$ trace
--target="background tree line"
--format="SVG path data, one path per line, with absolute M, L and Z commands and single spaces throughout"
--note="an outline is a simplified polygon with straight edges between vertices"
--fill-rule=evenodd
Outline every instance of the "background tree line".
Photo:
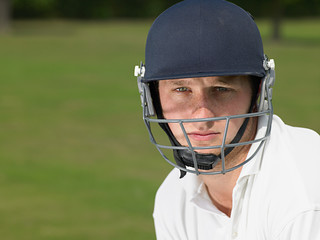
M 128 18 L 142 18 L 155 17 L 166 8 L 181 0 L 89 0 L 11 0 L 12 14 L 12 18 L 68 18 L 91 19 Z M 281 15 L 288 17 L 319 16 L 320 14 L 320 0 L 235 0 L 229 0 L 232 2 L 251 12 L 254 17 L 266 17 L 270 16 L 276 11 L 280 11 Z M 9 0 L 0 0 L 1 1 L 11 1 Z
M 133 18 L 154 18 L 167 8 L 180 0 L 89 0 L 0 0 L 0 32 L 6 32 L 10 27 L 10 19 L 54 18 L 91 19 Z M 242 7 L 251 13 L 256 18 L 263 17 L 272 19 L 273 31 L 272 37 L 276 40 L 280 39 L 281 25 L 281 19 L 284 17 L 309 17 L 320 16 L 320 0 L 228 0 Z

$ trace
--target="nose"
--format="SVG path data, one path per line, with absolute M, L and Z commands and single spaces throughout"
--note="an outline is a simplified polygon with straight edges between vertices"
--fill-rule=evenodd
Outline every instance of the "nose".
M 213 114 L 209 109 L 203 108 L 199 109 L 193 114 L 193 119 L 202 118 L 211 118 L 215 116 Z M 200 121 L 198 122 L 193 122 L 193 125 L 197 130 L 202 131 L 208 130 L 213 127 L 214 123 L 214 121 Z
M 194 104 L 194 109 L 192 114 L 192 118 L 194 119 L 201 118 L 211 118 L 215 117 L 213 106 L 213 103 L 211 102 L 209 97 L 207 97 L 205 93 L 201 93 L 197 98 Z M 214 121 L 203 121 L 201 122 L 193 122 L 193 126 L 198 130 L 203 131 L 207 130 L 213 127 L 214 123 Z

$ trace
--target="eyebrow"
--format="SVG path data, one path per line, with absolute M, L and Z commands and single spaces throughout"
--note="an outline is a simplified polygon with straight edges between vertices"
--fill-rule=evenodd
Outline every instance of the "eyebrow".
M 220 79 L 220 76 L 217 80 L 218 83 L 222 83 L 228 85 L 232 85 L 230 84 L 234 83 L 235 78 L 231 77 L 229 77 L 226 79 L 227 78 L 223 78 L 221 77 Z
M 183 85 L 190 84 L 191 81 L 187 79 L 183 80 L 168 80 L 168 83 L 171 85 L 180 85 L 178 86 Z
M 173 85 L 171 86 L 176 86 L 187 85 L 192 84 L 193 80 L 191 79 L 174 79 L 170 80 L 166 80 L 168 84 Z M 237 78 L 235 77 L 237 76 L 229 76 L 225 77 L 226 76 L 222 77 L 217 77 L 216 79 L 216 83 L 220 83 L 228 85 L 232 85 Z

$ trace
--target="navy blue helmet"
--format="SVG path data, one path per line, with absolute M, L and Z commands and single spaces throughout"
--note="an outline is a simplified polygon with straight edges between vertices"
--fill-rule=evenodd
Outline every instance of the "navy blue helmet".
M 148 81 L 178 78 L 235 75 L 253 75 L 261 77 L 265 75 L 265 70 L 263 66 L 264 54 L 262 42 L 259 31 L 252 17 L 245 11 L 239 7 L 229 2 L 218 0 L 186 0 L 175 5 L 163 12 L 154 22 L 149 32 L 147 39 L 145 53 L 145 61 L 146 69 L 144 81 Z

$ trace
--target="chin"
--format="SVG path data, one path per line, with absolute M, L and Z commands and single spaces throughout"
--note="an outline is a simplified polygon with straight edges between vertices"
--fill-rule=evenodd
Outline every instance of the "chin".
M 205 150 L 196 150 L 197 153 L 202 154 L 213 154 L 218 156 L 221 152 L 220 150 L 214 149 L 216 150 L 211 149 L 207 149 Z
M 194 147 L 211 147 L 221 146 L 221 141 L 217 142 L 218 141 L 212 142 L 207 141 L 197 142 L 191 141 L 191 145 Z M 218 155 L 222 152 L 221 151 L 220 147 L 219 148 L 203 149 L 195 149 L 195 153 L 196 152 L 200 154 L 213 154 Z M 188 147 L 188 144 L 184 141 L 183 145 L 182 143 L 181 145 L 187 147 Z

